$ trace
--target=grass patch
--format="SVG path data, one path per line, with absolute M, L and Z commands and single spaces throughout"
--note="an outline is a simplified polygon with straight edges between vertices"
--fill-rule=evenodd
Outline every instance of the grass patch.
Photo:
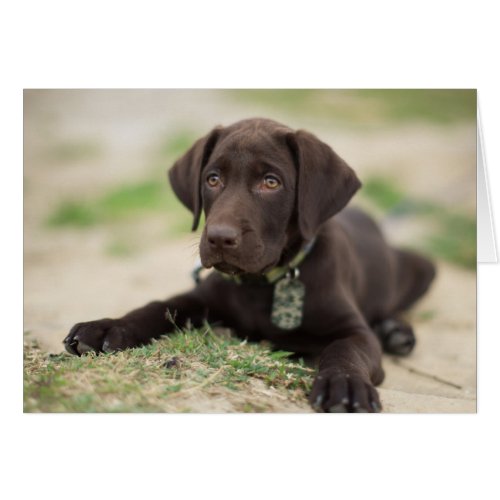
M 394 208 L 406 198 L 405 194 L 392 183 L 386 179 L 378 177 L 372 177 L 363 182 L 362 193 L 365 196 L 379 208 L 385 212 Z
M 476 219 L 466 215 L 451 213 L 447 211 L 439 210 L 439 207 L 433 207 L 432 213 L 437 219 L 439 228 L 434 234 L 430 236 L 427 242 L 427 246 L 430 252 L 451 262 L 453 262 L 469 269 L 476 269 L 477 263 L 477 234 Z
M 191 224 L 191 216 L 177 199 L 170 187 L 158 179 L 130 183 L 114 188 L 94 199 L 80 200 L 66 200 L 61 202 L 47 220 L 47 224 L 51 227 L 63 227 L 84 228 L 109 223 L 119 222 L 134 217 L 139 217 L 154 212 L 175 214 L 176 223 L 173 227 L 174 232 L 178 232 L 181 227 L 185 233 Z
M 136 245 L 129 241 L 117 239 L 112 241 L 107 245 L 105 250 L 108 255 L 116 257 L 129 257 L 137 253 L 138 249 Z
M 376 102 L 380 104 L 379 110 L 385 119 L 395 121 L 421 120 L 446 124 L 459 121 L 475 121 L 477 112 L 476 91 L 469 89 L 391 89 L 382 89 L 378 90 L 363 90 L 355 91 L 363 100 Z
M 307 89 L 259 89 L 255 90 L 246 90 L 224 91 L 232 98 L 261 104 L 271 111 L 285 112 L 308 117 L 323 117 L 338 120 L 345 124 L 360 126 L 370 125 L 379 127 L 381 123 L 394 122 L 422 121 L 443 124 L 447 124 L 462 121 L 474 121 L 476 117 L 476 91 L 464 89 L 414 89 L 346 90 Z
M 65 227 L 69 226 L 74 227 L 88 227 L 96 224 L 99 219 L 99 214 L 95 207 L 89 203 L 73 201 L 63 201 L 49 217 L 47 220 L 47 225 L 54 227 Z
M 302 360 L 296 362 L 289 359 L 290 353 L 270 350 L 266 345 L 248 344 L 232 336 L 218 334 L 208 327 L 202 330 L 180 331 L 144 347 L 128 350 L 114 354 L 90 355 L 75 357 L 64 354 L 54 356 L 43 353 L 35 342 L 26 342 L 24 350 L 24 412 L 138 412 L 193 411 L 190 402 L 195 401 L 202 395 L 219 394 L 231 398 L 231 394 L 249 390 L 252 381 L 260 380 L 268 387 L 276 388 L 291 401 L 303 399 L 311 387 L 313 370 L 305 365 Z M 258 399 L 254 401 L 244 401 L 239 411 L 268 411 L 266 403 Z
M 104 224 L 116 223 L 154 213 L 162 213 L 168 218 L 172 219 L 169 225 L 169 237 L 188 232 L 192 222 L 191 215 L 174 194 L 165 176 L 166 165 L 170 165 L 192 145 L 196 138 L 194 133 L 187 131 L 182 131 L 167 138 L 164 143 L 160 145 L 150 177 L 116 186 L 94 198 L 63 199 L 46 220 L 48 226 L 54 228 L 86 228 Z M 128 251 L 113 245 L 107 251 L 112 254 L 121 255 Z
M 365 181 L 360 194 L 384 212 L 385 215 L 401 217 L 418 217 L 429 223 L 430 233 L 419 245 L 422 249 L 437 257 L 469 269 L 475 269 L 477 264 L 476 249 L 477 245 L 476 218 L 467 214 L 450 211 L 447 207 L 431 202 L 416 199 L 409 197 L 388 179 L 373 177 Z
M 423 323 L 431 321 L 436 317 L 437 313 L 435 310 L 417 310 L 412 312 L 412 316 L 415 320 Z

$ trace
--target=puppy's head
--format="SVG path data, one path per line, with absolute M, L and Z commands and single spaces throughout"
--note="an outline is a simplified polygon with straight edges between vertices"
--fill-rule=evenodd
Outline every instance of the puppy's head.
M 325 221 L 344 207 L 361 185 L 352 169 L 328 146 L 308 132 L 292 130 L 271 120 L 251 119 L 242 121 L 228 127 L 219 127 L 197 141 L 184 156 L 179 159 L 169 171 L 170 182 L 177 196 L 194 214 L 193 230 L 197 229 L 202 209 L 207 219 L 200 241 L 200 256 L 204 267 L 214 267 L 222 272 L 261 274 L 293 257 L 293 249 L 297 250 L 302 242 L 312 239 Z

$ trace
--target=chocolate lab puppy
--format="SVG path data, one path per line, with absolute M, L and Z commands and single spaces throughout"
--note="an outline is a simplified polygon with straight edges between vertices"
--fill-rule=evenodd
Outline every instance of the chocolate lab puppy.
M 164 301 L 153 302 L 118 319 L 105 319 L 76 324 L 64 341 L 67 350 L 76 356 L 89 351 L 106 352 L 139 346 L 174 330 L 173 318 L 179 327 L 190 321 L 196 327 L 206 321 L 231 327 L 239 336 L 256 341 L 266 339 L 278 348 L 306 355 L 318 355 L 318 370 L 309 398 L 314 409 L 326 412 L 379 412 L 381 404 L 375 387 L 385 378 L 380 359 L 383 349 L 394 354 L 407 354 L 413 348 L 415 338 L 411 327 L 399 319 L 399 315 L 424 294 L 436 274 L 432 263 L 416 254 L 393 248 L 387 244 L 375 222 L 359 210 L 343 209 L 361 185 L 354 171 L 327 145 L 306 131 L 296 131 L 268 119 L 249 119 L 224 127 L 218 127 L 196 142 L 169 170 L 170 181 L 177 196 L 194 215 L 193 230 L 197 228 L 203 210 L 207 219 L 199 242 L 202 266 L 216 269 L 192 290 Z

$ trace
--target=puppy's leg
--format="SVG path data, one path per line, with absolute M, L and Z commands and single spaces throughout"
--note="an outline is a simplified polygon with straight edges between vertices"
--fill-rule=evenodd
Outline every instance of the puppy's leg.
M 206 313 L 205 305 L 194 291 L 171 298 L 166 301 L 158 301 L 152 302 L 141 308 L 132 311 L 119 319 L 103 319 L 75 324 L 63 342 L 67 351 L 76 355 L 80 355 L 90 351 L 101 352 L 109 352 L 139 346 L 147 343 L 152 339 L 173 331 L 175 327 L 169 318 L 173 317 L 177 326 L 184 326 L 189 319 L 195 326 L 202 323 Z
M 310 397 L 310 401 L 314 409 L 321 412 L 378 412 L 382 409 L 378 394 L 374 387 L 382 382 L 384 375 L 381 365 L 381 349 L 380 344 L 374 334 L 367 327 L 353 332 L 333 342 L 327 346 L 320 357 L 318 373 L 314 382 Z
M 388 318 L 373 325 L 372 328 L 377 335 L 382 345 L 384 351 L 390 354 L 404 356 L 410 354 L 416 343 L 416 338 L 412 326 L 403 320 L 396 318 Z
M 416 341 L 413 329 L 409 324 L 397 317 L 399 313 L 406 310 L 414 304 L 429 288 L 436 275 L 435 265 L 427 259 L 411 251 L 395 249 L 394 253 L 397 265 L 395 282 L 397 287 L 396 300 L 392 308 L 394 314 L 371 325 L 379 339 L 386 353 L 398 355 L 408 355 L 414 348 Z
M 414 252 L 398 249 L 394 249 L 397 265 L 397 279 L 398 299 L 395 305 L 395 311 L 403 311 L 409 308 L 424 295 L 432 283 L 436 275 L 436 268 L 432 262 L 424 257 Z

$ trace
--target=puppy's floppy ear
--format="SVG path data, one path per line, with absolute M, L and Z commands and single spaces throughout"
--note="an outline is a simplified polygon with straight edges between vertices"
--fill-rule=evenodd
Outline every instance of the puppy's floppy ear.
M 308 132 L 300 130 L 286 135 L 287 143 L 291 150 L 296 164 L 298 175 L 297 190 L 297 203 L 299 228 L 304 238 L 308 240 L 314 237 L 320 225 L 343 208 L 361 186 L 360 182 L 355 173 L 330 147 Z
M 194 217 L 192 231 L 196 230 L 199 223 L 202 207 L 200 178 L 201 170 L 207 163 L 220 134 L 222 127 L 217 127 L 208 134 L 195 142 L 193 146 L 178 160 L 168 172 L 170 183 L 175 193 L 182 203 L 193 213 Z

